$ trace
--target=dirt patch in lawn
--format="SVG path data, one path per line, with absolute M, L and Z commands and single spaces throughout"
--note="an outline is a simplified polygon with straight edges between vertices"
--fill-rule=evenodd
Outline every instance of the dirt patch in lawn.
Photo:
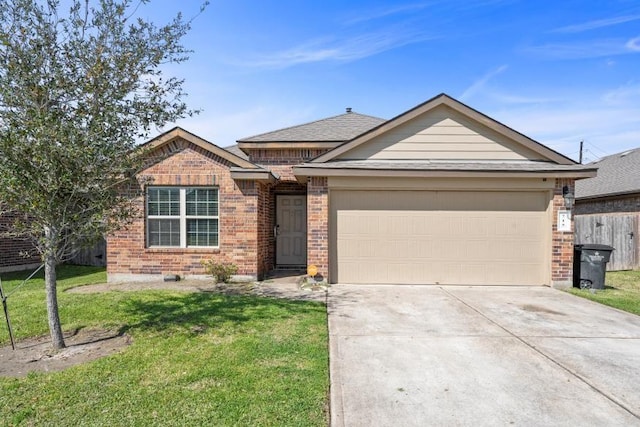
M 299 300 L 326 302 L 326 286 L 309 286 L 302 283 L 302 277 L 290 277 L 271 279 L 260 282 L 232 283 L 213 283 L 209 281 L 190 279 L 173 282 L 156 281 L 142 282 L 107 283 L 79 286 L 65 290 L 70 293 L 83 293 L 83 294 L 119 291 L 167 290 L 193 292 L 208 292 L 229 295 L 248 295 Z
M 118 352 L 127 347 L 131 342 L 130 336 L 115 331 L 95 330 L 87 330 L 83 329 L 65 333 L 65 340 L 67 348 L 56 351 L 52 349 L 50 336 L 31 338 L 17 342 L 15 350 L 9 345 L 0 348 L 0 376 L 7 377 L 24 377 L 30 372 L 54 372 L 95 360 Z

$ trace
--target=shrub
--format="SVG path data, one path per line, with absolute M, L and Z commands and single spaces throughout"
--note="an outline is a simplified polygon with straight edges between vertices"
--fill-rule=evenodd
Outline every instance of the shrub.
M 216 283 L 228 283 L 232 276 L 236 274 L 239 268 L 234 264 L 226 264 L 218 262 L 212 259 L 207 260 L 202 260 L 201 263 L 204 267 L 207 274 L 213 276 L 215 279 Z

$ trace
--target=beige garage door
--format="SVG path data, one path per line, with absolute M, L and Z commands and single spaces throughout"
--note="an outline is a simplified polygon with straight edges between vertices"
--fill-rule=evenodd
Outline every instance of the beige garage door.
M 502 192 L 428 191 L 373 191 L 331 190 L 331 273 L 333 282 L 346 283 L 456 284 L 485 285 L 542 285 L 547 283 L 547 270 L 550 239 L 549 217 L 547 213 L 548 192 Z

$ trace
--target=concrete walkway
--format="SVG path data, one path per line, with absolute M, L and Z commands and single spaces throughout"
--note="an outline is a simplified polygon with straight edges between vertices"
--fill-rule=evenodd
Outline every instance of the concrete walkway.
M 512 425 L 576 426 L 640 426 L 640 317 L 629 314 L 552 289 L 540 287 L 465 287 L 334 285 L 329 289 L 328 304 L 329 316 L 332 426 L 419 426 L 434 425 L 489 426 Z

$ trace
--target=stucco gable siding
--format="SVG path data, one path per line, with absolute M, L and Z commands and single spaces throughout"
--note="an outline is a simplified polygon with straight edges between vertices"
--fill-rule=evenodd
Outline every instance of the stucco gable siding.
M 432 110 L 372 139 L 364 144 L 339 156 L 339 159 L 405 160 L 542 160 L 540 155 L 527 148 L 488 128 L 465 117 L 461 114 L 445 106 L 440 106 Z

